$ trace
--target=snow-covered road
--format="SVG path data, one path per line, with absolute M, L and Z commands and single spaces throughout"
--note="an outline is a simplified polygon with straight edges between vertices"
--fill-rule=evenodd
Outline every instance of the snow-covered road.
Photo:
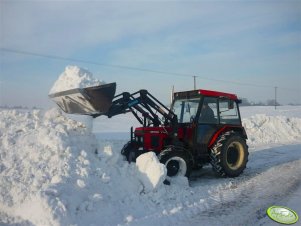
M 211 208 L 193 216 L 187 223 L 189 225 L 200 225 L 200 222 L 207 222 L 211 225 L 275 225 L 275 222 L 271 221 L 265 213 L 268 207 L 275 205 L 279 205 L 288 206 L 294 209 L 297 213 L 301 213 L 301 206 L 292 203 L 300 197 L 301 181 L 301 144 L 297 145 L 289 145 L 259 150 L 251 153 L 249 159 L 248 167 L 242 176 L 231 180 L 232 182 L 231 186 L 223 188 L 221 181 L 213 176 L 207 177 L 205 181 L 198 179 L 191 183 L 193 187 L 202 187 L 202 183 L 211 183 L 210 180 L 213 180 L 212 186 L 221 187 L 214 196 L 218 203 Z M 183 225 L 184 222 L 179 222 L 179 225 Z M 210 172 L 203 172 L 208 175 Z

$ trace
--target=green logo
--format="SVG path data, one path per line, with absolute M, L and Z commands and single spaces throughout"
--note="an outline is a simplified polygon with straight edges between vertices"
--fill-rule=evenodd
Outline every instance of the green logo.
M 283 224 L 287 224 L 287 225 L 296 223 L 298 220 L 298 216 L 296 212 L 286 207 L 280 206 L 272 206 L 267 209 L 267 215 L 273 220 L 279 223 Z

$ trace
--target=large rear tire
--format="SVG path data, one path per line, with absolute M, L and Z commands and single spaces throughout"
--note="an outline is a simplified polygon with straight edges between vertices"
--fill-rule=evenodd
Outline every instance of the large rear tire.
M 159 161 L 166 166 L 167 170 L 167 176 L 171 177 L 178 176 L 184 176 L 189 177 L 192 169 L 192 160 L 190 155 L 187 151 L 183 149 L 183 150 L 176 149 L 172 147 L 170 147 L 165 150 L 161 152 L 158 156 Z
M 246 167 L 248 160 L 248 147 L 245 139 L 238 134 L 233 131 L 227 131 L 221 135 L 214 144 L 210 150 L 211 165 L 212 165 L 214 171 L 221 176 L 236 177 L 240 175 Z

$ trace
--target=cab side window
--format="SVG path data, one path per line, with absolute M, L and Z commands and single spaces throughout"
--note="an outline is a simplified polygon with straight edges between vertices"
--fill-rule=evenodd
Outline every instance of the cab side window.
M 197 112 L 200 100 L 199 98 L 193 98 L 195 99 L 190 99 L 176 100 L 173 106 L 173 110 L 176 115 L 177 115 L 179 123 L 189 123 L 194 119 Z
M 220 99 L 219 102 L 220 120 L 220 124 L 225 124 L 240 125 L 239 113 L 238 112 L 237 103 L 228 99 Z
M 211 97 L 204 97 L 203 103 L 200 116 L 199 119 L 199 123 L 210 124 L 216 124 L 218 123 L 217 106 L 217 98 Z

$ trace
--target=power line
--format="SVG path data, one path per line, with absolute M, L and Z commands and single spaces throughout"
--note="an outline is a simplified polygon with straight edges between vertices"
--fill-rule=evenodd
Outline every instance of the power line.
M 0 48 L 0 51 L 18 54 L 27 55 L 52 59 L 58 60 L 69 61 L 77 62 L 107 67 L 124 69 L 128 70 L 141 71 L 145 72 L 161 74 L 178 76 L 187 77 L 193 77 L 194 81 L 194 86 L 196 77 L 200 79 L 211 81 L 221 82 L 226 83 L 248 86 L 267 88 L 274 88 L 274 86 L 265 85 L 261 85 L 250 83 L 246 83 L 242 82 L 210 78 L 191 74 L 172 72 L 164 71 L 149 69 L 134 67 L 121 65 L 111 64 L 107 64 L 86 60 L 72 58 L 53 55 L 37 53 L 28 51 L 19 50 L 7 48 Z M 280 88 L 282 87 L 277 87 Z
M 79 59 L 64 57 L 46 54 L 43 54 L 26 51 L 20 50 L 11 49 L 7 48 L 0 48 L 0 51 L 14 53 L 18 54 L 35 56 L 40 57 L 54 59 L 58 60 L 71 61 L 77 62 L 90 64 L 102 66 L 107 67 L 118 68 L 130 70 L 141 71 L 153 73 L 163 74 L 167 74 L 181 76 L 185 76 L 185 77 L 189 76 L 193 76 L 193 75 L 181 73 L 169 72 L 142 68 L 126 66 L 123 65 L 107 64 Z

